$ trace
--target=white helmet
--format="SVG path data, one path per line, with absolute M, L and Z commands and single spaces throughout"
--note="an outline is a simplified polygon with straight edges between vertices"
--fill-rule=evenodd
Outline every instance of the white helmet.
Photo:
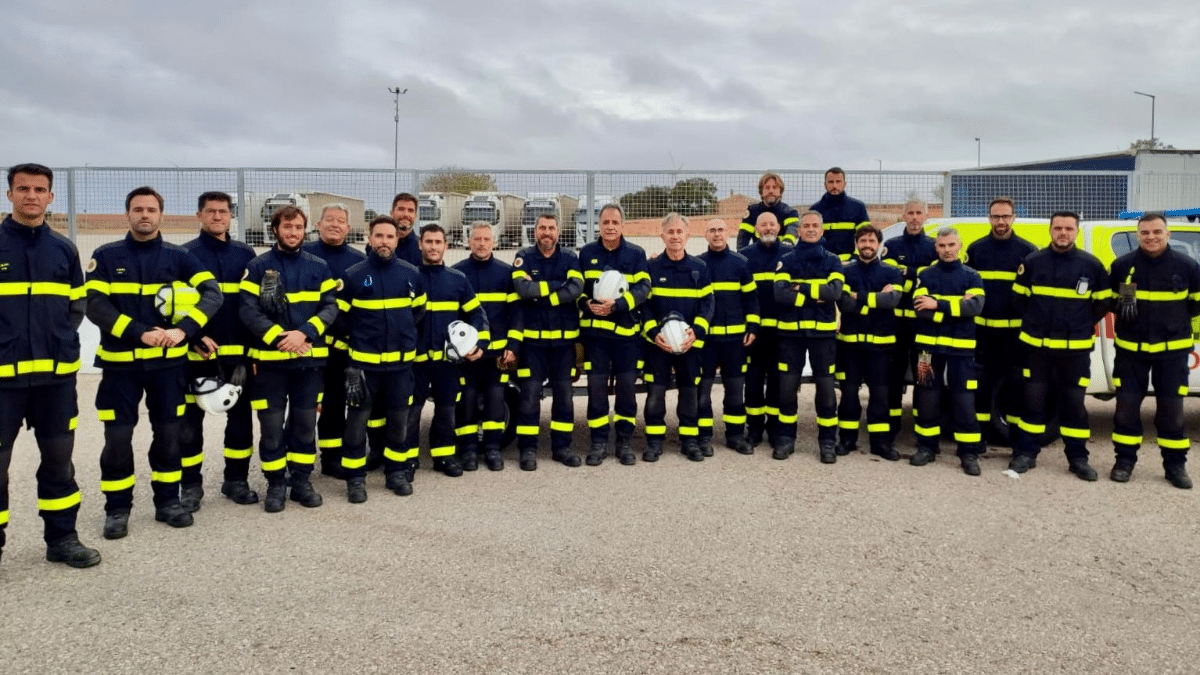
M 684 353 L 682 347 L 687 338 L 687 331 L 690 327 L 681 314 L 677 312 L 670 312 L 665 318 L 661 330 L 661 334 L 673 353 L 678 354 Z
M 615 300 L 619 299 L 622 295 L 628 291 L 628 284 L 624 275 L 619 271 L 610 269 L 605 271 L 595 283 L 593 290 L 593 298 L 598 301 Z
M 475 327 L 468 323 L 457 319 L 449 325 L 445 350 L 447 361 L 458 362 L 465 360 L 466 355 L 475 349 L 479 339 L 478 332 Z
M 155 307 L 161 316 L 174 324 L 186 317 L 189 311 L 195 307 L 200 298 L 199 292 L 195 289 L 180 282 L 175 282 L 170 285 L 166 285 L 159 289 L 155 298 Z
M 201 377 L 194 380 L 192 384 L 192 393 L 198 406 L 206 412 L 215 414 L 226 412 L 236 404 L 242 391 L 242 387 L 224 382 L 218 377 Z

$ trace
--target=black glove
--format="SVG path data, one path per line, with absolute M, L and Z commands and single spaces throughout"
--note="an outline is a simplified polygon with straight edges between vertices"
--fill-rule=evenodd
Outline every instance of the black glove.
M 244 387 L 246 379 L 246 366 L 243 364 L 238 364 L 232 371 L 229 379 L 229 383 L 237 387 Z
M 287 304 L 286 294 L 278 271 L 273 269 L 267 269 L 264 274 L 260 284 L 259 305 L 267 315 L 277 318 L 282 316 L 286 312 Z
M 364 372 L 358 368 L 352 366 L 345 368 L 345 393 L 348 406 L 359 409 L 369 407 L 370 403 L 370 395 L 366 385 Z
M 1119 290 L 1117 298 L 1117 310 L 1118 314 L 1123 320 L 1130 321 L 1136 319 L 1138 312 L 1136 296 L 1136 284 L 1130 283 L 1123 283 L 1119 285 Z

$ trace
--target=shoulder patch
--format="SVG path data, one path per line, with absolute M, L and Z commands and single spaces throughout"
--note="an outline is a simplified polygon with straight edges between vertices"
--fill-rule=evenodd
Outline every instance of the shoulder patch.
M 520 257 L 516 257 L 514 260 L 513 265 L 514 267 L 519 268 L 523 265 L 523 259 Z
M 966 263 L 969 261 L 969 251 L 963 253 L 963 262 Z
M 748 207 L 743 214 L 743 219 L 747 219 L 750 215 L 750 211 Z
M 888 249 L 886 245 L 881 247 L 877 257 L 881 258 L 887 255 L 888 251 Z
M 88 264 L 86 268 L 86 272 L 90 273 L 96 270 L 98 265 L 97 261 L 94 257 L 90 259 Z
M 776 270 L 780 270 L 782 267 L 782 262 L 781 260 L 777 262 Z
M 1018 266 L 1017 273 L 1019 275 L 1023 274 L 1025 270 L 1024 264 L 1023 263 Z
M 244 279 L 248 278 L 249 273 L 249 269 L 247 267 L 243 272 L 242 279 Z
M 336 283 L 336 290 L 340 292 L 344 289 L 345 285 L 344 279 L 339 277 Z

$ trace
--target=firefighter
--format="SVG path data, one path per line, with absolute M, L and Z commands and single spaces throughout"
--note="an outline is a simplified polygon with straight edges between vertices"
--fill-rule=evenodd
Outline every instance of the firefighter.
M 1192 489 L 1192 482 L 1185 468 L 1190 439 L 1184 434 L 1183 398 L 1188 392 L 1189 357 L 1194 345 L 1192 327 L 1200 311 L 1200 263 L 1169 246 L 1170 229 L 1162 214 L 1152 213 L 1140 217 L 1137 226 L 1138 248 L 1120 257 L 1112 264 L 1111 289 L 1115 304 L 1115 346 L 1114 377 L 1117 387 L 1113 437 L 1116 460 L 1109 479 L 1119 482 L 1129 482 L 1142 441 L 1141 406 L 1149 385 L 1153 385 L 1156 403 L 1155 426 L 1166 478 L 1175 488 Z
M 337 316 L 336 285 L 324 260 L 302 250 L 308 219 L 302 210 L 288 205 L 273 212 L 270 225 L 277 242 L 270 250 L 251 261 L 240 286 L 241 300 L 240 317 L 256 340 L 251 351 L 257 370 L 250 406 L 257 411 L 260 430 L 260 464 L 268 485 L 263 508 L 272 513 L 283 511 L 289 498 L 308 508 L 319 507 L 323 501 L 310 482 L 316 458 L 316 410 L 323 382 L 322 370 L 330 354 L 324 335 Z
M 346 423 L 345 369 L 350 365 L 345 337 L 332 330 L 325 336 L 329 347 L 329 357 L 322 371 L 323 384 L 317 426 L 317 443 L 320 453 L 320 469 L 322 474 L 341 479 L 345 479 L 341 459 Z M 304 244 L 301 249 L 323 260 L 329 268 L 331 276 L 336 281 L 344 278 L 346 270 L 366 259 L 365 254 L 349 245 L 347 238 L 350 228 L 348 207 L 340 202 L 323 206 L 317 225 L 318 239 Z
M 95 398 L 99 419 L 105 423 L 104 447 L 101 453 L 101 489 L 106 496 L 104 536 L 112 540 L 126 536 L 135 480 L 132 440 L 138 417 L 138 405 L 145 392 L 153 436 L 149 452 L 155 519 L 176 528 L 191 526 L 194 516 L 180 504 L 181 459 L 179 439 L 186 394 L 184 366 L 188 341 L 194 339 L 222 305 L 222 294 L 217 281 L 196 257 L 181 247 L 164 242 L 159 229 L 163 215 L 163 198 L 149 186 L 132 190 L 124 201 L 130 230 L 124 239 L 98 247 L 88 265 L 87 316 L 102 333 L 94 364 L 104 372 Z M 185 298 L 192 293 L 200 294 L 193 307 Z M 181 312 L 173 306 L 178 298 Z
M 349 365 L 341 374 L 344 380 L 337 385 L 346 391 L 349 405 L 347 413 L 344 451 L 340 461 L 347 484 L 347 498 L 350 503 L 366 502 L 367 428 L 374 409 L 382 410 L 385 423 L 382 456 L 386 488 L 401 496 L 412 495 L 412 487 L 406 472 L 409 408 L 414 386 L 413 365 L 417 357 L 418 324 L 425 311 L 427 296 L 424 277 L 412 266 L 395 256 L 399 230 L 396 221 L 387 216 L 379 216 L 370 222 L 368 239 L 369 251 L 365 261 L 352 265 L 343 275 L 338 294 L 339 316 L 335 326 L 347 337 Z
M 462 476 L 463 468 L 456 455 L 455 405 L 459 395 L 460 375 L 458 363 L 447 362 L 445 349 L 450 323 L 462 319 L 475 327 L 479 334 L 477 345 L 465 358 L 470 362 L 479 361 L 489 341 L 487 316 L 464 274 L 443 264 L 446 243 L 445 230 L 435 222 L 422 227 L 419 241 L 423 260 L 419 269 L 427 290 L 426 312 L 419 327 L 418 353 L 413 371 L 414 379 L 413 402 L 409 410 L 407 437 L 407 470 L 409 482 L 413 480 L 418 461 L 420 438 L 420 418 L 426 398 L 432 396 L 434 404 L 433 417 L 429 433 L 429 448 L 434 470 L 451 477 Z
M 572 393 L 572 378 L 575 362 L 574 342 L 579 337 L 579 313 L 576 303 L 582 292 L 584 281 L 576 254 L 558 245 L 558 221 L 553 215 L 541 215 L 535 223 L 535 245 L 521 249 L 514 259 L 513 277 L 521 314 L 523 340 L 518 372 L 520 403 L 517 418 L 517 437 L 520 469 L 527 471 L 537 470 L 536 455 L 540 425 L 540 401 L 544 382 L 549 381 L 552 392 L 550 435 L 553 459 L 569 467 L 580 467 L 581 460 L 571 447 L 574 424 Z
M 832 167 L 825 172 L 824 177 L 825 194 L 809 208 L 821 214 L 823 218 L 825 231 L 825 245 L 828 250 L 838 256 L 843 263 L 849 262 L 853 253 L 855 231 L 860 226 L 870 224 L 870 219 L 864 203 L 845 194 L 845 173 L 840 167 Z
M 13 211 L 0 225 L 0 269 L 3 273 L 4 294 L 0 296 L 0 313 L 4 318 L 4 329 L 0 336 L 7 348 L 0 357 L 0 551 L 2 555 L 9 515 L 8 471 L 14 443 L 23 422 L 33 429 L 41 459 L 36 476 L 39 515 L 43 518 L 46 559 L 82 569 L 100 563 L 100 552 L 81 543 L 75 526 L 82 495 L 75 481 L 72 458 L 78 411 L 76 376 L 81 364 L 78 328 L 84 316 L 85 287 L 77 249 L 70 240 L 53 231 L 46 222 L 46 211 L 53 199 L 53 171 L 41 164 L 21 164 L 8 168 L 8 195 Z
M 903 292 L 904 278 L 898 269 L 880 262 L 878 255 L 882 232 L 873 226 L 862 226 L 856 232 L 857 259 L 844 268 L 845 283 L 839 305 L 841 312 L 841 325 L 837 338 L 839 342 L 836 378 L 840 383 L 840 400 L 838 408 L 839 441 L 836 455 L 845 455 L 856 448 L 862 410 L 858 392 L 865 381 L 868 388 L 867 428 L 871 453 L 890 461 L 897 461 L 900 457 L 891 438 L 888 410 L 888 376 L 896 340 L 895 327 L 897 320 L 894 310 Z
M 761 202 L 749 206 L 740 225 L 737 236 L 737 249 L 742 249 L 758 240 L 756 225 L 759 216 L 766 211 L 775 215 L 782 233 L 779 237 L 780 241 L 789 245 L 794 245 L 796 241 L 796 230 L 799 220 L 798 212 L 781 200 L 785 185 L 781 176 L 773 171 L 762 174 L 758 182 L 758 190 Z
M 780 387 L 779 419 L 781 431 L 773 450 L 773 459 L 786 460 L 794 451 L 798 418 L 798 390 L 806 359 L 809 363 L 816 388 L 815 405 L 820 462 L 828 464 L 836 462 L 837 408 L 835 389 L 835 358 L 837 322 L 836 303 L 841 296 L 845 278 L 840 260 L 826 248 L 821 214 L 815 211 L 808 211 L 801 216 L 796 247 L 779 261 L 774 281 L 774 299 L 780 308 L 778 319 Z
M 419 235 L 414 230 L 418 212 L 418 201 L 416 196 L 406 192 L 396 194 L 393 200 L 390 215 L 397 222 L 399 229 L 399 239 L 397 244 L 396 255 L 399 259 L 418 267 L 422 264 L 422 255 L 419 245 Z
M 1052 214 L 1050 221 L 1050 245 L 1028 256 L 1019 271 L 1013 290 L 1017 306 L 1022 312 L 1020 339 L 1027 345 L 1024 392 L 1024 408 L 1009 468 L 1021 474 L 1036 466 L 1036 458 L 1041 449 L 1038 438 L 1045 433 L 1047 401 L 1053 390 L 1058 401 L 1059 421 L 1070 471 L 1082 480 L 1095 481 L 1098 475 L 1088 462 L 1087 442 L 1090 432 L 1085 397 L 1090 374 L 1090 359 L 1095 340 L 1095 325 L 1107 312 L 1112 294 L 1107 269 L 1095 256 L 1076 247 L 1079 218 L 1076 213 L 1063 211 Z
M 989 207 L 990 235 L 973 242 L 968 248 L 965 262 L 981 275 L 987 300 L 980 315 L 976 317 L 976 360 L 979 371 L 979 388 L 976 393 L 976 416 L 985 430 L 992 425 L 993 400 L 1002 407 L 1003 417 L 1011 430 L 1019 426 L 1024 344 L 1019 338 L 1021 319 L 1013 299 L 1013 287 L 1019 267 L 1027 256 L 1037 249 L 1034 245 L 1013 232 L 1015 210 L 1013 201 L 1005 196 L 992 199 Z
M 599 239 L 584 246 L 578 255 L 585 283 L 583 292 L 578 302 L 582 316 L 580 323 L 588 385 L 588 406 L 587 415 L 591 444 L 585 460 L 589 466 L 599 465 L 607 455 L 610 431 L 608 385 L 610 380 L 615 380 L 615 395 L 612 426 L 616 428 L 615 455 L 622 464 L 631 465 L 635 463 L 632 439 L 635 430 L 637 406 L 635 387 L 642 349 L 640 308 L 650 295 L 651 287 L 645 250 L 623 238 L 624 211 L 618 204 L 606 204 L 599 213 Z M 617 300 L 596 300 L 594 290 L 603 272 L 613 270 L 624 275 L 628 290 Z
M 663 220 L 661 237 L 665 247 L 664 252 L 650 261 L 648 266 L 653 289 L 647 308 L 644 336 L 654 345 L 647 352 L 645 377 L 648 388 L 644 414 L 647 444 L 642 459 L 647 462 L 656 462 L 662 453 L 665 436 L 666 391 L 673 372 L 677 391 L 678 429 L 682 455 L 693 461 L 702 461 L 705 457 L 698 444 L 698 387 L 700 376 L 701 356 L 713 311 L 712 288 L 707 266 L 697 258 L 686 253 L 686 244 L 689 234 L 689 223 L 687 217 L 670 212 Z M 688 324 L 687 336 L 677 353 L 662 334 L 665 322 L 672 317 L 677 317 Z
M 183 245 L 213 274 L 222 291 L 223 303 L 217 313 L 192 342 L 185 370 L 189 384 L 201 378 L 211 378 L 243 388 L 233 407 L 225 412 L 223 445 L 224 473 L 221 493 L 238 504 L 255 504 L 259 496 L 248 484 L 249 463 L 253 453 L 253 423 L 248 390 L 252 373 L 246 350 L 252 338 L 241 321 L 239 285 L 247 264 L 257 255 L 249 245 L 231 239 L 228 232 L 232 215 L 232 198 L 225 192 L 204 192 L 198 199 L 198 217 L 201 229 L 197 238 Z M 203 496 L 202 473 L 204 453 L 203 429 L 205 414 L 192 393 L 186 396 L 188 402 L 180 433 L 182 476 L 180 502 L 189 512 L 199 510 Z
M 750 454 L 753 450 L 745 435 L 746 411 L 744 398 L 748 348 L 754 343 L 759 326 L 758 291 L 746 258 L 728 247 L 727 223 L 722 219 L 711 219 L 707 225 L 705 235 L 709 249 L 698 257 L 708 267 L 713 289 L 714 307 L 707 340 L 709 347 L 701 351 L 701 377 L 699 393 L 699 444 L 702 454 L 711 457 L 714 426 L 712 391 L 718 369 L 721 374 L 724 393 L 722 409 L 726 446 L 742 454 Z
M 471 222 L 468 244 L 472 255 L 452 267 L 465 275 L 486 313 L 488 324 L 488 339 L 482 358 L 461 365 L 463 383 L 462 394 L 456 413 L 458 451 L 464 471 L 477 470 L 480 439 L 482 443 L 484 460 L 489 470 L 499 471 L 504 469 L 501 441 L 505 425 L 506 402 L 505 391 L 518 359 L 521 339 L 519 316 L 512 276 L 513 266 L 496 259 L 493 254 L 495 239 L 493 225 L 484 221 Z
M 912 303 L 917 315 L 915 344 L 921 351 L 915 375 L 915 394 L 917 450 L 910 459 L 912 466 L 922 466 L 934 460 L 938 452 L 943 389 L 950 395 L 953 431 L 962 470 L 966 475 L 977 476 L 981 473 L 978 458 L 984 448 L 974 409 L 974 393 L 977 383 L 974 361 L 975 337 L 975 317 L 980 313 L 985 301 L 982 281 L 977 272 L 964 265 L 959 258 L 961 239 L 952 227 L 939 228 L 935 242 L 939 261 L 918 274 Z
M 914 344 L 915 334 L 916 312 L 911 307 L 918 273 L 938 260 L 934 239 L 923 232 L 927 209 L 924 201 L 912 200 L 905 203 L 903 217 L 905 228 L 903 233 L 886 241 L 880 253 L 883 262 L 897 268 L 903 276 L 903 293 L 895 312 L 897 319 L 895 326 L 896 341 L 888 375 L 888 398 L 890 433 L 893 444 L 902 426 L 903 408 L 903 397 L 907 387 L 907 379 L 910 372 L 915 375 L 918 350 Z
M 762 440 L 765 431 L 770 444 L 774 447 L 780 435 L 779 410 L 779 386 L 777 317 L 780 311 L 774 299 L 774 280 L 780 259 L 793 248 L 778 241 L 779 223 L 774 213 L 763 213 L 757 218 L 755 226 L 759 240 L 737 251 L 745 257 L 757 288 L 760 323 L 754 342 L 748 345 L 745 400 L 747 415 L 747 440 L 751 452 Z

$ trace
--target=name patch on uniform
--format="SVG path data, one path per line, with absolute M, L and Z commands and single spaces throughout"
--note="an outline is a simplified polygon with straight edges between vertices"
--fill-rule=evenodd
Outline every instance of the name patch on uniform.
M 114 272 L 114 276 L 125 276 L 127 271 L 125 267 L 117 267 Z

